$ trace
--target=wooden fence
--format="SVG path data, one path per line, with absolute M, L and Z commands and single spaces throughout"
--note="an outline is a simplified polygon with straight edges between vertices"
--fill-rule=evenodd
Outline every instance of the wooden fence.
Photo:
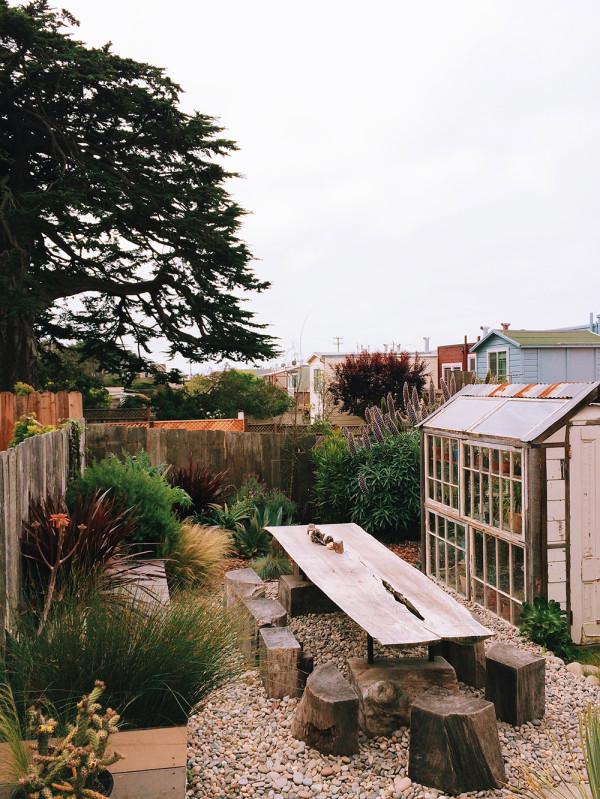
M 252 474 L 257 474 L 265 480 L 270 487 L 281 487 L 301 507 L 306 505 L 313 480 L 310 452 L 316 441 L 316 435 L 304 434 L 299 438 L 293 434 L 240 432 L 219 430 L 195 430 L 155 428 L 135 428 L 110 424 L 93 424 L 86 428 L 86 444 L 92 459 L 101 460 L 112 454 L 121 457 L 123 453 L 134 454 L 142 448 L 149 454 L 152 464 L 171 464 L 175 466 L 187 466 L 191 453 L 196 461 L 208 466 L 215 472 L 227 471 L 230 483 L 238 487 Z
M 13 436 L 14 425 L 21 416 L 27 413 L 35 413 L 37 421 L 44 425 L 53 425 L 57 426 L 67 419 L 81 419 L 83 415 L 81 392 L 36 392 L 26 397 L 20 397 L 10 392 L 0 392 L 0 451 L 6 450 Z
M 0 637 L 5 629 L 12 630 L 20 592 L 20 541 L 22 522 L 27 519 L 30 502 L 41 499 L 48 493 L 60 493 L 65 491 L 69 470 L 69 429 L 63 429 L 32 437 L 13 448 L 0 452 Z

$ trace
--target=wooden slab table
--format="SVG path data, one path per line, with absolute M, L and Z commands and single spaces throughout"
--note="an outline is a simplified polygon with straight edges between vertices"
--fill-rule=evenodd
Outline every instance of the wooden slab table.
M 450 639 L 459 643 L 472 643 L 489 637 L 494 634 L 474 619 L 468 611 L 421 572 L 401 559 L 355 523 L 342 524 L 318 525 L 323 533 L 343 542 L 344 551 L 339 553 L 311 541 L 304 526 L 286 526 L 265 528 L 279 543 L 310 581 L 316 585 L 367 633 L 369 662 L 372 662 L 372 639 L 385 646 L 429 645 Z

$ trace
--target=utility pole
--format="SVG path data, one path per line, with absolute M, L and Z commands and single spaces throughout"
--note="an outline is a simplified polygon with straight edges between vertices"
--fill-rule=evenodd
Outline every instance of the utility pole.
M 339 354 L 340 348 L 340 343 L 343 343 L 343 337 L 333 337 L 334 343 L 335 344 L 337 345 L 337 351 Z

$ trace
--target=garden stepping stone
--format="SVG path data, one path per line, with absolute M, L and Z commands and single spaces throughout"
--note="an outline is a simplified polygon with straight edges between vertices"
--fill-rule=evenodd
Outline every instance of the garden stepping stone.
M 249 568 L 227 571 L 224 577 L 224 596 L 225 606 L 228 608 L 246 599 L 256 599 L 265 596 L 265 584 L 253 569 Z

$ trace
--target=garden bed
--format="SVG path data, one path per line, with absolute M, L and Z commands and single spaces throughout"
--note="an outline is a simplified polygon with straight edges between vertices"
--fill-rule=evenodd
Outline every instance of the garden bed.
M 392 737 L 368 739 L 361 735 L 359 753 L 351 757 L 324 756 L 291 737 L 289 729 L 298 699 L 268 700 L 256 670 L 250 670 L 236 684 L 215 693 L 190 720 L 188 731 L 188 797 L 207 799 L 211 797 L 266 797 L 270 799 L 330 799 L 337 796 L 364 799 L 391 797 L 434 799 L 439 792 L 412 783 L 407 776 L 409 732 L 402 727 Z M 577 712 L 598 698 L 598 688 L 568 671 L 560 659 L 548 656 L 546 671 L 546 716 L 517 728 L 499 722 L 500 739 L 509 783 L 505 789 L 476 795 L 503 796 L 515 795 L 517 760 L 535 768 L 544 768 L 550 759 L 567 769 L 583 763 L 579 747 Z M 289 622 L 295 633 L 315 657 L 316 664 L 331 660 L 346 674 L 346 658 L 365 654 L 365 634 L 347 616 L 340 614 L 298 617 Z M 483 624 L 498 633 L 490 642 L 503 641 L 541 656 L 541 648 L 522 638 L 516 629 L 494 616 L 457 597 L 472 610 L 477 610 Z M 375 656 L 397 657 L 399 651 L 375 646 Z M 484 693 L 461 684 L 461 689 L 480 697 Z M 276 595 L 276 583 L 270 583 L 267 590 L 270 595 Z M 564 730 L 569 742 L 568 748 L 560 737 Z M 415 650 L 405 649 L 403 654 L 416 655 Z

